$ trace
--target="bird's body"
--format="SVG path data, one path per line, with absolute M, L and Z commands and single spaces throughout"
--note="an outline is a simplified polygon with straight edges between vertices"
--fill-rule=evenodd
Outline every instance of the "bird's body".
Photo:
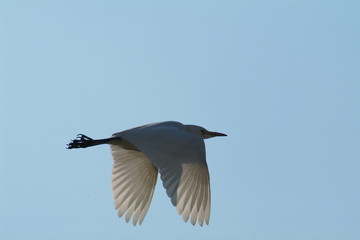
M 148 210 L 153 194 L 159 172 L 166 191 L 177 211 L 186 222 L 189 218 L 194 226 L 197 220 L 202 227 L 204 221 L 209 224 L 210 212 L 210 183 L 208 169 L 205 156 L 205 145 L 203 139 L 218 136 L 227 136 L 223 134 L 209 131 L 201 127 L 192 125 L 184 125 L 178 122 L 168 121 L 159 123 L 149 124 L 113 134 L 111 138 L 95 140 L 83 135 L 69 143 L 68 148 L 83 148 L 103 144 L 110 144 L 111 151 L 114 162 L 112 174 L 112 182 L 113 196 L 115 200 L 115 208 L 120 216 L 124 215 L 127 222 L 132 218 L 135 226 L 137 222 L 141 224 Z

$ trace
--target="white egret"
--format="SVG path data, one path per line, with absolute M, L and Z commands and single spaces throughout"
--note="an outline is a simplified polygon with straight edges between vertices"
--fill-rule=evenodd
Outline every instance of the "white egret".
M 112 187 L 115 204 L 119 217 L 125 214 L 126 223 L 132 218 L 134 225 L 141 224 L 148 210 L 153 194 L 159 172 L 167 194 L 171 199 L 172 204 L 176 207 L 178 213 L 183 216 L 185 223 L 189 218 L 194 226 L 197 220 L 202 227 L 204 221 L 209 225 L 210 211 L 210 183 L 208 169 L 205 156 L 205 145 L 203 139 L 219 136 L 226 136 L 226 134 L 209 131 L 202 127 L 193 125 L 184 125 L 178 122 L 169 121 L 145 125 L 114 134 L 110 138 L 95 140 L 82 134 L 68 144 L 68 149 L 88 147 L 103 144 L 109 144 L 114 162 L 112 173 Z

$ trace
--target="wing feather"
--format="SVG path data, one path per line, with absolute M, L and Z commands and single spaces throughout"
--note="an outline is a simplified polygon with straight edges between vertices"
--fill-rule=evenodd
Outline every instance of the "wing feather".
M 145 155 L 139 151 L 124 149 L 119 139 L 111 142 L 110 146 L 114 162 L 112 173 L 112 182 L 113 196 L 115 201 L 114 206 L 118 211 L 119 218 L 126 213 L 125 218 L 126 222 L 130 221 L 131 217 L 133 217 L 133 224 L 136 225 L 137 223 L 141 224 L 147 213 L 153 194 L 157 178 L 157 169 Z
M 167 122 L 130 130 L 131 133 L 126 131 L 114 136 L 119 136 L 132 144 L 148 158 L 159 170 L 164 187 L 174 206 L 176 206 L 177 211 L 183 218 L 186 222 L 190 218 L 192 224 L 198 223 L 202 226 L 204 222 L 209 223 L 210 213 L 210 185 L 208 168 L 206 163 L 205 154 L 205 147 L 203 139 L 199 136 L 187 132 L 182 129 L 184 126 L 179 123 L 173 122 Z M 135 217 L 143 214 L 136 212 Z M 137 211 L 135 205 L 133 211 Z

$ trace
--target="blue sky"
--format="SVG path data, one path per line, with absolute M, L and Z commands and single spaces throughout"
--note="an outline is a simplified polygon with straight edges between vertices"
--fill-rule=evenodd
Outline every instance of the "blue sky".
M 224 237 L 261 240 L 304 239 L 348 240 L 360 238 L 360 21 L 360 1 L 119 1 L 57 1 L 39 0 L 29 1 L 4 1 L 0 1 L 0 102 L 1 106 L 0 171 L 0 238 L 5 240 L 22 239 L 169 239 L 217 239 Z M 207 158 L 211 176 L 212 206 L 210 225 L 201 228 L 182 221 L 171 204 L 162 186 L 158 184 L 148 213 L 142 225 L 135 227 L 118 218 L 113 206 L 110 179 L 112 161 L 108 146 L 68 151 L 64 146 L 80 132 L 95 138 L 107 137 L 116 132 L 140 125 L 165 120 L 173 120 L 203 126 L 210 130 L 227 133 L 229 137 L 206 140 Z

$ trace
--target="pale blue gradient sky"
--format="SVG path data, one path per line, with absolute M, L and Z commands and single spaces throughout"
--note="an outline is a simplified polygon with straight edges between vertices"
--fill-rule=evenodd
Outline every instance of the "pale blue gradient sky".
M 4 1 L 0 1 L 0 102 L 1 106 L 0 211 L 0 238 L 5 240 L 22 239 L 216 239 L 227 237 L 231 239 L 284 240 L 310 239 L 343 240 L 360 239 L 360 1 L 88 1 Z M 227 133 L 229 137 L 211 139 L 206 142 L 212 189 L 212 211 L 210 225 L 202 228 L 183 222 L 168 198 L 162 186 L 158 184 L 150 209 L 142 225 L 135 227 L 118 218 L 113 207 L 110 180 L 112 161 L 108 146 L 78 150 L 66 150 L 65 145 L 80 132 L 95 138 L 101 138 L 131 127 L 164 120 L 174 120 L 203 126 L 211 130 Z

